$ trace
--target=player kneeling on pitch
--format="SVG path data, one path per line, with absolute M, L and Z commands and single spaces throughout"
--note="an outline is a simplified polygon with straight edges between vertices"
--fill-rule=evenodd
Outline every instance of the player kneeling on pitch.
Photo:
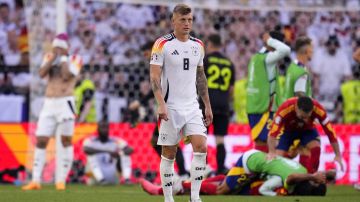
M 118 171 L 122 173 L 122 177 L 125 183 L 127 184 L 131 183 L 130 179 L 131 175 L 131 159 L 129 155 L 133 153 L 133 149 L 122 139 L 113 137 L 109 137 L 109 126 L 108 122 L 104 121 L 100 121 L 98 124 L 98 136 L 90 137 L 85 140 L 83 144 L 83 149 L 87 156 L 87 168 L 90 172 L 89 171 L 91 177 L 88 181 L 88 185 L 97 184 L 103 185 L 108 184 L 118 184 L 119 180 Z

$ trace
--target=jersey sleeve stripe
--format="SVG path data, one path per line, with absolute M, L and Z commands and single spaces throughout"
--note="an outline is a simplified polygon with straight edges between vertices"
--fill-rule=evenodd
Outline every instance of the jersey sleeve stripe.
M 314 107 L 314 111 L 318 116 L 323 117 L 325 115 L 325 111 L 315 105 Z
M 293 111 L 295 106 L 293 105 L 291 105 L 287 107 L 279 112 L 279 115 L 282 117 L 286 116 L 288 114 Z

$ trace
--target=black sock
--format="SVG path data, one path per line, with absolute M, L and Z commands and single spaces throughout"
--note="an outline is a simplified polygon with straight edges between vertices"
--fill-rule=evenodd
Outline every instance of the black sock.
M 178 147 L 176 155 L 176 161 L 179 171 L 179 175 L 183 175 L 188 173 L 185 168 L 184 159 L 183 155 L 182 150 Z
M 225 170 L 225 166 L 224 166 L 226 155 L 226 151 L 224 145 L 225 144 L 218 144 L 217 146 L 217 150 L 216 157 L 218 169 L 217 168 L 218 173 L 223 172 Z

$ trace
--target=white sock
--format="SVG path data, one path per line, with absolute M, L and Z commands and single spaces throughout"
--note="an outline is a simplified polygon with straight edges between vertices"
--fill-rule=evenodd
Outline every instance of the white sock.
M 124 179 L 130 179 L 131 175 L 131 165 L 132 165 L 131 161 L 131 157 L 127 155 L 121 155 L 120 160 L 121 160 L 121 164 L 122 176 Z
M 204 175 L 206 167 L 206 153 L 193 152 L 193 159 L 192 161 L 190 174 L 191 176 L 191 200 L 199 200 L 200 198 L 199 194 L 200 190 L 201 184 L 204 178 Z
M 65 147 L 64 149 L 63 164 L 64 170 L 63 177 L 65 183 L 66 181 L 66 179 L 72 167 L 74 154 L 73 147 L 74 146 L 67 146 L 69 147 Z
M 35 147 L 34 156 L 33 168 L 32 175 L 32 181 L 37 183 L 41 183 L 41 179 L 42 173 L 46 160 L 46 149 L 42 149 Z
M 63 147 L 61 144 L 61 146 L 57 148 L 57 152 L 60 152 L 60 155 L 57 155 L 58 158 L 56 160 L 56 183 L 65 183 L 66 181 L 66 179 L 71 168 L 73 160 L 73 146 Z
M 168 159 L 163 156 L 161 156 L 160 169 L 161 185 L 162 183 L 163 192 L 165 200 L 165 202 L 174 202 L 172 191 L 173 185 L 174 166 L 174 160 L 172 160 Z

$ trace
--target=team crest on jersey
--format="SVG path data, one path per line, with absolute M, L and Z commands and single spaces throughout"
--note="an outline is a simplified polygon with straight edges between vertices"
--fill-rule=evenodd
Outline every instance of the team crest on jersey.
M 167 137 L 167 134 L 163 133 L 160 134 L 161 138 L 162 141 L 166 141 Z
M 198 56 L 200 52 L 199 47 L 196 46 L 192 46 L 191 49 L 192 49 L 192 53 L 194 56 Z

